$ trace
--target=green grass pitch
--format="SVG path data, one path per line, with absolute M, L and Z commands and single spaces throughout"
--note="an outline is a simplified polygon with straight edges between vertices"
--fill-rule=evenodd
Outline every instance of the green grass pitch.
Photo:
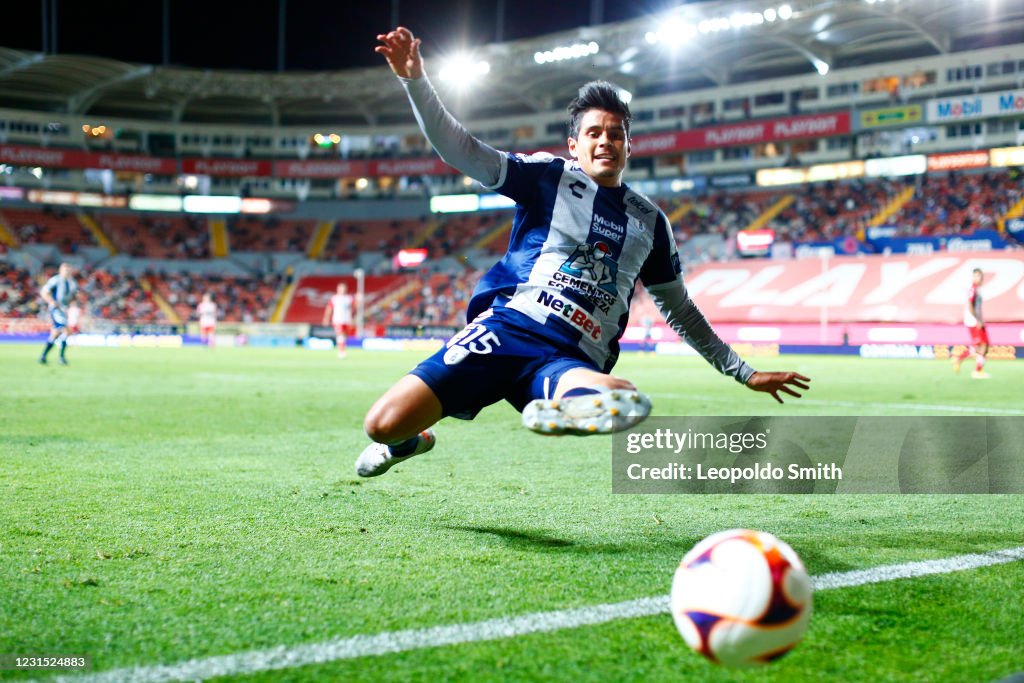
M 461 623 L 665 595 L 679 559 L 695 542 L 714 531 L 741 526 L 769 530 L 792 544 L 814 574 L 1024 546 L 1024 498 L 1012 496 L 612 496 L 610 438 L 540 438 L 522 429 L 512 408 L 494 405 L 473 422 L 442 421 L 436 450 L 371 481 L 356 478 L 352 463 L 366 443 L 361 417 L 375 398 L 425 354 L 352 353 L 342 362 L 329 352 L 270 349 L 70 349 L 70 367 L 36 365 L 37 346 L 0 345 L 0 653 L 71 653 L 91 655 L 94 672 L 324 641 L 331 638 Z M 755 671 L 729 671 L 712 666 L 686 648 L 667 614 L 573 629 L 228 677 L 231 681 L 550 680 L 639 681 L 994 681 L 1024 668 L 1024 562 L 820 593 L 806 641 L 781 661 Z M 966 415 L 992 408 L 1024 413 L 1024 363 L 991 362 L 989 382 L 953 375 L 947 363 L 806 356 L 756 360 L 761 369 L 794 369 L 814 378 L 808 397 L 781 406 L 718 375 L 699 359 L 626 355 L 616 370 L 653 396 L 657 415 Z M 0 679 L 47 678 L 44 674 L 0 671 Z

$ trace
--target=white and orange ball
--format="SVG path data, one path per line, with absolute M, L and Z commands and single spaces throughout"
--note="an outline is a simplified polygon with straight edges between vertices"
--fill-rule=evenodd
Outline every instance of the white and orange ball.
M 797 554 L 788 545 L 769 533 L 737 529 L 713 534 L 699 543 L 685 555 L 674 576 L 671 594 L 672 614 L 680 634 L 692 649 L 718 664 L 741 667 L 768 663 L 782 656 L 799 643 L 808 627 L 812 612 L 812 582 Z

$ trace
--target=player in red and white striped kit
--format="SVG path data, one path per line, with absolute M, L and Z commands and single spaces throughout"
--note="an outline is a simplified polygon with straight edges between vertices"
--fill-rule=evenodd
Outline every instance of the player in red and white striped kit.
M 972 274 L 972 285 L 968 291 L 964 314 L 964 323 L 970 333 L 971 346 L 974 350 L 976 358 L 975 370 L 971 373 L 973 379 L 989 379 L 989 375 L 984 369 L 987 352 L 989 348 L 989 339 L 985 328 L 982 310 L 982 297 L 979 289 L 984 279 L 984 274 L 981 269 L 975 268 Z M 955 372 L 959 373 L 961 364 L 971 353 L 969 347 L 953 358 L 953 367 Z
M 211 348 L 214 346 L 214 335 L 218 313 L 218 307 L 212 300 L 212 295 L 209 293 L 205 293 L 200 304 L 196 306 L 196 314 L 199 320 L 201 343 Z
M 352 321 L 353 297 L 347 293 L 347 287 L 344 282 L 340 282 L 337 287 L 336 294 L 331 297 L 324 311 L 323 324 L 327 325 L 329 320 L 335 330 L 338 358 L 346 358 L 346 342 L 347 336 L 351 329 Z

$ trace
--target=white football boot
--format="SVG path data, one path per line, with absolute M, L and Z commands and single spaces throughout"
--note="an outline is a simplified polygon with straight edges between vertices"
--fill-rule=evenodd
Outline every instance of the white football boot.
M 593 394 L 587 394 L 558 399 L 538 399 L 527 404 L 522 413 L 523 425 L 534 432 L 547 435 L 573 434 L 577 435 L 608 434 L 628 429 L 647 418 L 651 410 L 651 401 L 647 396 L 636 390 L 615 389 Z
M 388 445 L 380 443 L 372 443 L 364 449 L 355 464 L 356 473 L 362 477 L 372 477 L 382 475 L 393 466 L 429 451 L 433 448 L 436 442 L 436 437 L 433 429 L 428 429 L 421 432 L 418 436 L 418 443 L 412 452 L 404 456 L 393 456 Z

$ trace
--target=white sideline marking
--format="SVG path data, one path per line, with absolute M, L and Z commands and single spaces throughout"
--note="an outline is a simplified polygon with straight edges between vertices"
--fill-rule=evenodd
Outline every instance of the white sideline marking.
M 914 410 L 946 412 L 979 413 L 1001 415 L 1024 416 L 1024 411 L 1020 410 L 943 404 L 891 403 L 860 402 L 850 401 L 819 400 L 804 398 L 797 399 L 787 396 L 787 403 L 792 402 L 797 405 L 813 405 L 833 407 L 854 408 L 877 407 L 892 410 L 910 409 Z M 686 394 L 687 399 L 697 400 L 709 402 L 720 402 L 735 403 L 735 398 L 719 396 L 692 395 Z M 679 398 L 679 394 L 654 393 L 648 395 L 653 398 Z
M 79 683 L 169 683 L 292 668 L 321 663 L 466 643 L 485 641 L 606 623 L 617 620 L 657 615 L 669 612 L 669 596 L 658 596 L 622 602 L 521 615 L 468 623 L 337 638 L 322 642 L 189 660 L 175 664 L 126 668 L 78 676 L 60 676 L 51 680 Z M 941 559 L 880 566 L 862 570 L 824 574 L 813 579 L 815 590 L 827 590 L 966 570 L 1024 560 L 1024 546 L 976 554 L 968 554 Z

